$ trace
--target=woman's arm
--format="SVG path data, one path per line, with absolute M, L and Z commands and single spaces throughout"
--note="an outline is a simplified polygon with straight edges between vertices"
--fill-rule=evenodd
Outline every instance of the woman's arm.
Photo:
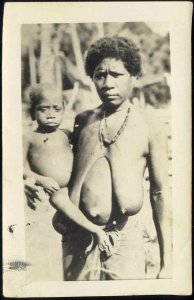
M 73 204 L 69 198 L 67 188 L 63 188 L 58 192 L 54 193 L 50 199 L 51 204 L 59 211 L 61 212 L 70 219 L 78 225 L 84 228 L 97 236 L 98 242 L 100 250 L 104 250 L 108 247 L 109 243 L 109 240 L 104 230 L 103 230 L 98 226 L 89 221 L 77 206 Z
M 148 161 L 148 165 L 150 180 L 150 198 L 153 214 L 153 218 L 155 225 L 157 233 L 160 251 L 160 271 L 157 278 L 170 278 L 172 270 L 172 224 L 171 207 L 171 203 L 169 195 L 168 174 L 168 156 L 167 135 L 164 126 L 165 125 L 158 122 L 153 122 L 150 128 L 149 152 Z

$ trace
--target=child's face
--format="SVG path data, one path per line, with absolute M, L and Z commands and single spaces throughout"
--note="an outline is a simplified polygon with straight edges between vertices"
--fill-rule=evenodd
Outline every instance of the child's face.
M 58 127 L 61 123 L 63 118 L 64 111 L 64 107 L 62 101 L 60 100 L 59 99 L 57 94 L 53 91 L 44 92 L 40 101 L 36 106 L 35 109 L 35 119 L 39 125 L 43 125 L 50 128 Z

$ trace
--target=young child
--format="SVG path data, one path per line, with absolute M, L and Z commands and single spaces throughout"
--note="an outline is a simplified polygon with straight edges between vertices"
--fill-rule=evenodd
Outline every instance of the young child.
M 77 224 L 94 234 L 97 239 L 100 251 L 105 250 L 108 246 L 108 238 L 105 232 L 98 226 L 89 221 L 75 205 L 70 200 L 68 196 L 67 185 L 69 181 L 72 169 L 73 157 L 72 151 L 67 136 L 59 127 L 63 119 L 64 107 L 62 100 L 62 96 L 55 87 L 49 84 L 39 84 L 35 86 L 30 95 L 31 103 L 31 109 L 30 109 L 32 120 L 36 120 L 38 125 L 37 129 L 25 135 L 23 140 L 24 156 L 24 179 L 32 177 L 36 185 L 43 187 L 45 192 L 49 194 L 51 204 L 63 214 Z

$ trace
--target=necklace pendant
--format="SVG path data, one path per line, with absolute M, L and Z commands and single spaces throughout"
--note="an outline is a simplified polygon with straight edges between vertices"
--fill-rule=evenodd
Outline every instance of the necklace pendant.
M 106 138 L 103 136 L 103 142 L 105 146 L 107 146 L 111 144 L 111 141 Z
M 107 141 L 104 140 L 103 143 L 104 147 L 107 147 L 111 145 L 111 143 Z
M 48 140 L 48 137 L 46 137 L 43 141 L 45 144 Z
M 125 128 L 127 124 L 129 116 L 130 108 L 130 106 L 128 109 L 124 120 L 123 123 L 115 136 L 110 141 L 107 137 L 107 135 L 109 136 L 108 132 L 108 128 L 105 115 L 105 111 L 100 122 L 99 135 L 100 142 L 101 144 L 101 149 L 104 145 L 104 147 L 107 147 L 116 142 L 119 136 L 121 135 Z M 106 136 L 104 135 L 103 128 L 103 121 L 104 121 L 106 128 Z

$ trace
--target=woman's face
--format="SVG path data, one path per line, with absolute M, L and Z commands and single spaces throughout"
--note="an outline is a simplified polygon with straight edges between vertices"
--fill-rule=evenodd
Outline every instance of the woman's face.
M 100 98 L 105 106 L 116 109 L 123 105 L 128 100 L 132 90 L 133 85 L 134 77 L 129 74 L 122 61 L 115 58 L 105 58 L 97 65 L 94 71 L 93 80 Z

